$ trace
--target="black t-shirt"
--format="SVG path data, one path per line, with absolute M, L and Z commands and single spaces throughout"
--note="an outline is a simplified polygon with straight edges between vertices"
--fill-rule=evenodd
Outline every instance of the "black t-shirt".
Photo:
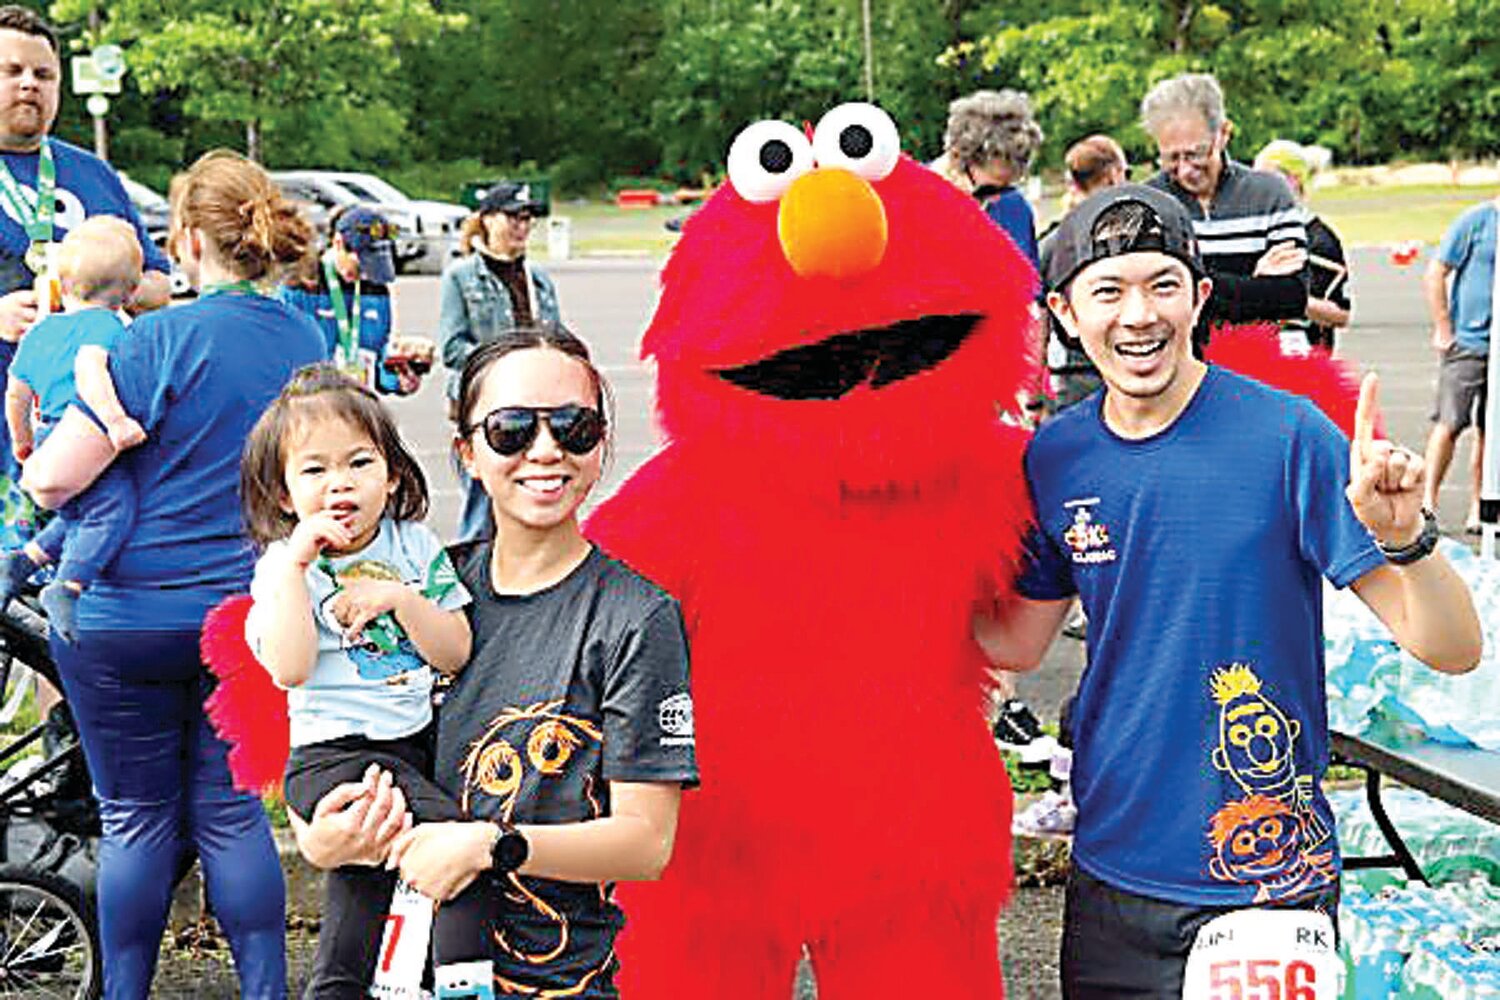
M 523 257 L 519 257 L 513 260 L 504 260 L 489 254 L 483 254 L 483 259 L 492 274 L 506 287 L 511 299 L 513 325 L 518 328 L 530 326 L 532 321 L 530 306 L 530 292 Z
M 577 822 L 609 814 L 609 781 L 697 783 L 686 639 L 679 604 L 659 588 L 596 549 L 564 581 L 528 595 L 496 595 L 490 581 L 491 544 L 482 542 L 453 549 L 454 563 L 474 601 L 466 608 L 475 642 L 471 660 L 444 696 L 439 716 L 436 780 L 475 818 L 534 824 Z M 496 974 L 518 984 L 590 998 L 615 997 L 613 940 L 624 920 L 608 886 L 512 876 L 501 881 L 495 894 Z

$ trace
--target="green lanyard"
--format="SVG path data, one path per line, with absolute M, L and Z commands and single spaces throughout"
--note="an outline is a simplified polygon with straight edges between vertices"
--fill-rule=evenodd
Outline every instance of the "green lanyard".
M 254 282 L 248 279 L 213 283 L 200 290 L 200 299 L 223 294 L 236 293 L 259 295 L 260 291 Z
M 338 355 L 335 362 L 341 367 L 353 366 L 357 364 L 359 340 L 358 336 L 361 320 L 361 282 L 356 278 L 352 303 L 352 312 L 347 309 L 341 280 L 330 258 L 325 256 L 322 262 L 325 277 L 328 287 L 338 333 Z
M 28 200 L 6 164 L 0 159 L 0 193 L 20 220 L 29 239 L 34 243 L 46 243 L 52 241 L 54 230 L 56 173 L 50 141 L 44 137 L 40 146 L 37 172 L 36 201 L 34 207 Z

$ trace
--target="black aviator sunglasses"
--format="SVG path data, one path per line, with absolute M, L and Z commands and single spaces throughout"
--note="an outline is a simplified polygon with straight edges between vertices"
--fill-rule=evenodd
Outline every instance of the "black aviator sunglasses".
M 604 434 L 605 420 L 599 409 L 571 404 L 553 408 L 527 407 L 501 407 L 490 412 L 477 424 L 470 427 L 469 432 L 482 429 L 486 441 L 497 454 L 509 457 L 520 453 L 529 447 L 535 440 L 541 420 L 545 419 L 551 435 L 561 448 L 573 455 L 585 455 L 599 444 Z

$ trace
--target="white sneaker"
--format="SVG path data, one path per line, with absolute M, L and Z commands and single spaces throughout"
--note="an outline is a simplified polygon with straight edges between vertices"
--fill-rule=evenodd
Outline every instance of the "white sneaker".
M 1055 791 L 1049 791 L 1013 818 L 1012 835 L 1039 838 L 1057 838 L 1070 836 L 1074 829 L 1077 811 L 1069 796 Z

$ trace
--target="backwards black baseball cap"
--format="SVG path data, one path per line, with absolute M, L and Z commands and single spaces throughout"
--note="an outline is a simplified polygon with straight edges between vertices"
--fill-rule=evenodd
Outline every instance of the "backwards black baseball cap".
M 1199 278 L 1205 273 L 1190 219 L 1179 201 L 1167 193 L 1137 183 L 1112 186 L 1089 197 L 1065 217 L 1052 239 L 1045 283 L 1048 290 L 1062 292 L 1079 271 L 1100 260 L 1136 252 L 1159 252 L 1178 258 Z

